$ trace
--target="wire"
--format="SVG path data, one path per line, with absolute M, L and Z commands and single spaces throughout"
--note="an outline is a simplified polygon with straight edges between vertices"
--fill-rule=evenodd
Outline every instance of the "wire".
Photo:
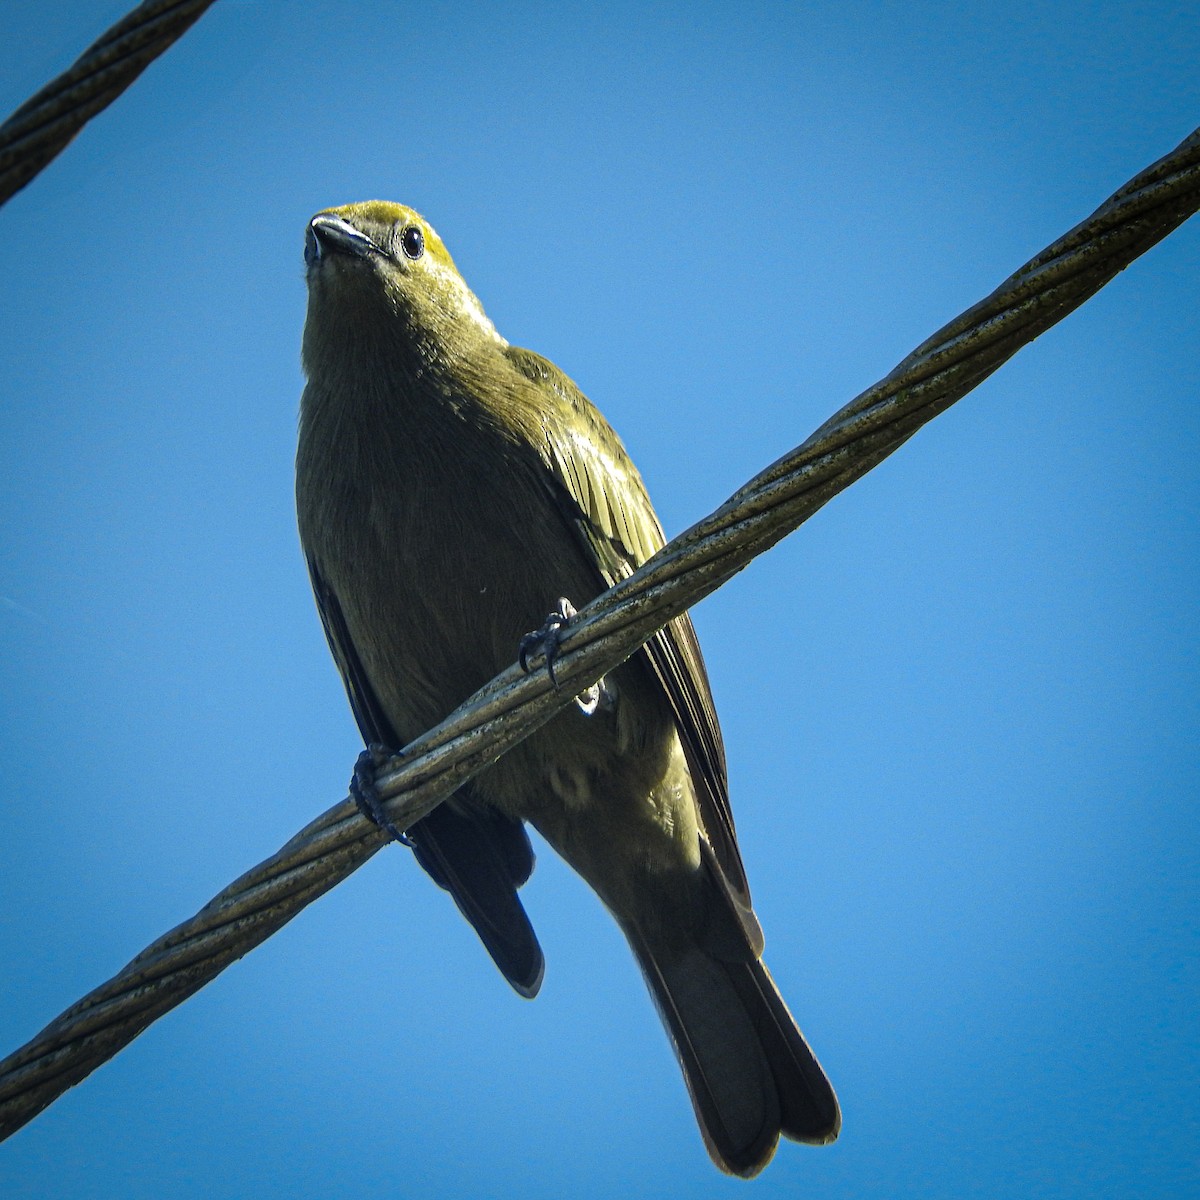
M 715 512 L 675 539 L 640 569 L 582 610 L 567 629 L 555 667 L 560 687 L 555 690 L 542 670 L 528 676 L 512 665 L 436 728 L 407 746 L 377 782 L 390 820 L 403 829 L 568 704 L 576 694 L 619 664 L 668 620 L 713 591 L 983 380 L 1022 347 L 1090 297 L 1122 269 L 1200 208 L 1200 134 L 1198 129 L 1175 150 L 1131 180 L 1090 217 L 1039 254 L 985 299 L 928 339 L 881 381 L 858 396 L 794 450 L 758 475 Z M 0 1138 L 7 1137 L 168 1011 L 262 941 L 373 855 L 386 838 L 346 799 L 318 818 L 272 857 L 234 882 L 189 920 L 151 945 L 114 978 L 72 1006 L 39 1035 L 0 1064 Z
M 214 0 L 148 0 L 128 14 L 83 53 L 73 66 L 25 102 L 0 127 L 0 206 L 25 185 L 64 149 L 88 121 L 114 101 L 145 69 L 203 15 Z

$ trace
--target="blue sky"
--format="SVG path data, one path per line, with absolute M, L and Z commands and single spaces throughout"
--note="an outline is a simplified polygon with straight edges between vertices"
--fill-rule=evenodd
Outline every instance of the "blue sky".
M 433 221 L 502 334 L 554 358 L 604 410 L 639 463 L 669 533 L 688 526 L 1200 123 L 1200 18 L 1189 4 L 1062 3 L 1019 6 L 899 4 L 605 6 L 585 14 L 554 6 L 221 3 L 5 209 L 0 301 L 0 755 L 0 1044 L 13 1048 L 342 795 L 359 744 L 309 596 L 291 506 L 305 219 L 322 206 L 375 197 L 411 203 Z M 725 730 L 735 813 L 774 974 L 840 1092 L 846 1126 L 834 1148 L 785 1147 L 751 1189 L 760 1197 L 1162 1197 L 1200 1188 L 1199 592 L 1200 225 L 1193 220 L 695 612 Z M 724 1196 L 741 1189 L 708 1164 L 668 1045 L 622 939 L 589 891 L 544 849 L 525 898 L 549 959 L 541 997 L 514 997 L 451 904 L 398 848 L 390 848 L 0 1147 L 0 1191 L 7 1197 Z M 125 0 L 0 9 L 0 109 L 13 109 L 125 11 Z

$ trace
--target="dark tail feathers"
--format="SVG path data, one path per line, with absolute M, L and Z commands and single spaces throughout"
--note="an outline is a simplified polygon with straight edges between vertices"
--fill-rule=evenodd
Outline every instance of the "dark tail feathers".
M 840 1110 L 833 1089 L 792 1017 L 761 959 L 726 963 L 695 948 L 669 955 L 652 953 L 639 936 L 626 932 L 677 1052 L 705 1143 L 715 1163 L 726 1172 L 746 1178 L 756 1175 L 770 1161 L 780 1136 L 817 1145 L 835 1140 L 841 1127 Z

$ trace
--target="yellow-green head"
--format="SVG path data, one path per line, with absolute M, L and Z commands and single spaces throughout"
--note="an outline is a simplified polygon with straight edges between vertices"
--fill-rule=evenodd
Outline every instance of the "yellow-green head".
M 448 250 L 432 226 L 414 210 L 392 202 L 368 201 L 322 210 L 310 220 L 306 234 L 305 255 L 310 300 L 304 350 L 306 368 L 320 349 L 311 339 L 316 328 L 357 341 L 354 331 L 386 321 L 402 320 L 414 344 L 466 349 L 473 344 L 506 345 L 459 273 Z

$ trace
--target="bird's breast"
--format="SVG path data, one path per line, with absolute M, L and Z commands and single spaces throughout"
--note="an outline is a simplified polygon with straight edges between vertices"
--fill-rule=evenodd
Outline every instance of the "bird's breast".
M 451 396 L 431 415 L 397 397 L 387 417 L 370 420 L 325 419 L 319 403 L 302 423 L 298 489 L 302 540 L 341 604 L 353 640 L 378 696 L 403 739 L 427 729 L 515 658 L 520 636 L 539 625 L 561 594 L 583 604 L 601 590 L 597 573 L 584 557 L 566 518 L 551 496 L 538 450 L 471 416 L 470 406 Z
M 388 420 L 351 419 L 310 384 L 303 408 L 297 478 L 302 542 L 341 606 L 350 637 L 375 694 L 403 745 L 436 724 L 483 684 L 515 660 L 521 635 L 540 626 L 560 595 L 581 606 L 603 590 L 604 579 L 572 527 L 568 501 L 556 498 L 548 468 L 535 448 L 471 418 L 451 398 L 436 420 L 410 421 L 400 405 Z M 699 868 L 696 816 L 690 778 L 666 699 L 640 655 L 610 675 L 616 704 L 590 718 L 572 706 L 473 781 L 473 793 L 511 815 L 531 821 L 619 914 L 633 914 L 650 878 L 691 877 Z

